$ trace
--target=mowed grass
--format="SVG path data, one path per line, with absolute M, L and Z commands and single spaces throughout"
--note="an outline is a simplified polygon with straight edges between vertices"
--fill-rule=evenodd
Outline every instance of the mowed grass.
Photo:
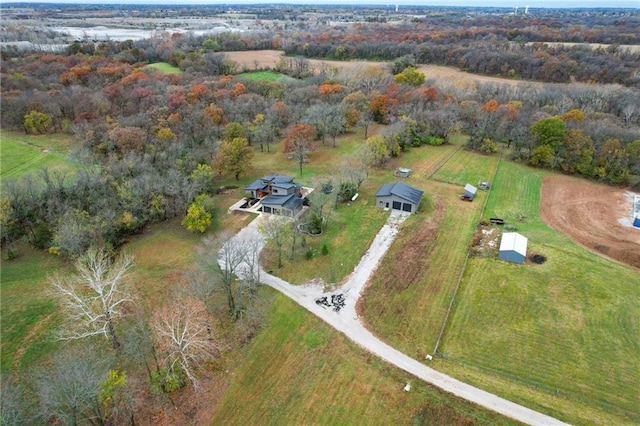
M 435 180 L 464 186 L 467 182 L 477 187 L 479 180 L 490 181 L 494 173 L 498 163 L 499 157 L 495 156 L 484 156 L 464 149 L 460 149 L 431 177 Z
M 472 257 L 466 270 L 459 294 L 440 349 L 446 360 L 438 362 L 438 367 L 486 389 L 531 407 L 579 424 L 637 424 L 640 420 L 640 407 L 638 403 L 638 372 L 640 368 L 640 276 L 632 269 L 606 260 L 578 246 L 562 234 L 547 228 L 537 214 L 542 173 L 513 163 L 502 162 L 487 204 L 486 216 L 504 217 L 513 222 L 519 213 L 526 217 L 521 223 L 516 220 L 518 231 L 529 238 L 529 252 L 542 254 L 548 258 L 545 264 L 516 265 L 484 257 Z
M 0 177 L 5 178 L 13 178 L 35 172 L 45 167 L 51 170 L 69 171 L 74 169 L 76 163 L 67 156 L 73 144 L 72 136 L 64 134 L 42 135 L 27 135 L 20 132 L 1 130 L 0 135 Z
M 1 349 L 1 363 L 0 370 L 4 372 L 25 370 L 33 363 L 46 356 L 59 344 L 53 330 L 60 319 L 55 303 L 47 293 L 49 288 L 48 278 L 55 273 L 67 273 L 70 265 L 57 257 L 21 244 L 18 247 L 19 257 L 11 260 L 3 260 L 2 264 L 0 288 L 1 292 L 0 307 L 2 322 L 0 335 Z
M 237 76 L 241 79 L 245 78 L 251 80 L 267 81 L 272 82 L 286 83 L 292 81 L 297 81 L 297 80 L 287 75 L 269 71 L 260 71 L 258 72 L 251 72 L 243 73 Z
M 156 63 L 149 64 L 145 67 L 151 68 L 163 73 L 168 74 L 182 74 L 183 72 L 179 68 L 172 65 L 166 62 L 160 62 Z
M 433 350 L 461 272 L 475 225 L 479 219 L 484 193 L 480 193 L 473 203 L 460 201 L 459 186 L 432 181 L 411 183 L 422 188 L 432 199 L 432 209 L 414 216 L 406 222 L 374 276 L 362 304 L 365 320 L 376 333 L 393 346 L 408 354 L 422 359 Z M 433 224 L 425 230 L 425 223 Z
M 218 425 L 277 424 L 312 424 L 317 425 L 354 424 L 370 425 L 403 424 L 486 424 L 497 425 L 514 423 L 508 419 L 455 398 L 417 380 L 401 370 L 394 368 L 356 346 L 340 334 L 279 293 L 275 297 L 266 327 L 248 348 L 246 356 L 236 367 L 229 387 L 218 408 L 211 424 Z M 411 392 L 402 390 L 407 382 L 411 383 Z

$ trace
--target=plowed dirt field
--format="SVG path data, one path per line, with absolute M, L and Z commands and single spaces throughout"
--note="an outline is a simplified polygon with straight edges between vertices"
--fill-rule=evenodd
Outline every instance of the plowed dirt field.
M 640 269 L 640 229 L 620 224 L 619 219 L 631 220 L 632 208 L 628 190 L 597 184 L 566 176 L 546 176 L 543 182 L 540 203 L 540 214 L 544 221 L 551 227 L 564 233 L 584 247 L 598 254 Z

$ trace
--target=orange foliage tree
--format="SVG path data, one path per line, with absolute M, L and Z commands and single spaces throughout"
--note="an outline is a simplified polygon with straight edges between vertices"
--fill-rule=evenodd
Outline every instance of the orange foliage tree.
M 309 153 L 312 152 L 315 147 L 314 138 L 317 132 L 314 126 L 303 123 L 298 123 L 289 127 L 284 142 L 284 152 L 293 156 L 299 163 L 300 175 L 302 172 L 303 164 L 307 158 Z

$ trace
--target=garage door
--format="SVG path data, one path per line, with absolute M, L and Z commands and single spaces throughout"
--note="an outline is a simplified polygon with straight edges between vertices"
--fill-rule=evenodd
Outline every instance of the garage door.
M 406 212 L 411 212 L 412 210 L 412 205 L 408 203 L 403 203 L 402 206 L 402 210 Z
M 393 201 L 392 206 L 393 209 L 396 210 L 401 210 L 401 203 L 398 201 Z

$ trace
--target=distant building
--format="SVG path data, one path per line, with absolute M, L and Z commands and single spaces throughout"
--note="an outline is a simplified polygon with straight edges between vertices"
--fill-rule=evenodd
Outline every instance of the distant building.
M 506 232 L 508 233 L 503 233 L 500 245 L 498 258 L 510 262 L 524 264 L 526 259 L 528 239 L 520 234 L 515 232 Z
M 418 208 L 424 191 L 401 182 L 397 182 L 393 184 L 385 184 L 380 187 L 376 194 L 376 206 L 387 209 L 390 208 L 392 209 L 410 213 L 416 213 Z

